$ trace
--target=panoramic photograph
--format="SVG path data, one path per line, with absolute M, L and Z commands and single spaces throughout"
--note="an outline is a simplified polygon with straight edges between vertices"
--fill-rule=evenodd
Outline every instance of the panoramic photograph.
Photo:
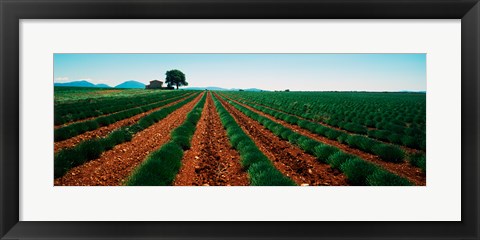
M 234 54 L 165 54 L 161 53 L 123 54 L 59 53 L 53 55 L 54 65 L 52 86 L 54 90 L 54 137 L 53 186 L 348 186 L 426 186 L 426 54 Z

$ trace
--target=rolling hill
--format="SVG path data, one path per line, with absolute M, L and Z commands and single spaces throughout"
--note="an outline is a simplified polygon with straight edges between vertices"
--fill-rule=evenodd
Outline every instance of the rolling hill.
M 137 81 L 131 80 L 124 82 L 114 87 L 117 88 L 132 88 L 143 89 L 145 88 L 145 84 L 142 83 Z
M 73 87 L 86 87 L 103 88 L 111 88 L 111 87 L 105 84 L 94 84 L 89 82 L 85 80 L 78 80 L 80 81 L 75 81 L 63 83 L 54 83 L 54 86 L 58 86 Z

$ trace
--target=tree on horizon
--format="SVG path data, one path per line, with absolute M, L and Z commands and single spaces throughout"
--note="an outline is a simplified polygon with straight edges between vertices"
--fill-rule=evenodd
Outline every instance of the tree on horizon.
M 165 83 L 166 83 L 168 87 L 175 86 L 177 90 L 179 86 L 188 86 L 188 82 L 186 82 L 186 78 L 184 73 L 179 70 L 175 69 L 174 70 L 170 70 L 166 72 L 166 76 Z

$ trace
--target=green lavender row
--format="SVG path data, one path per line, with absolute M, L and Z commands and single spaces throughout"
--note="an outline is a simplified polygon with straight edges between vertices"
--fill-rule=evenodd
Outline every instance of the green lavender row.
M 348 154 L 333 146 L 330 146 L 293 131 L 286 127 L 254 112 L 232 101 L 228 102 L 247 116 L 257 121 L 282 139 L 286 140 L 299 147 L 306 152 L 315 156 L 320 162 L 329 164 L 333 168 L 341 170 L 346 176 L 350 184 L 355 185 L 388 186 L 407 186 L 413 184 L 406 179 L 388 171 L 375 164 L 373 164 L 353 155 Z
M 250 137 L 245 133 L 234 119 L 222 105 L 215 96 L 213 99 L 218 113 L 232 145 L 240 154 L 242 167 L 246 170 L 249 175 L 251 185 L 258 186 L 292 186 L 296 185 L 292 180 L 284 175 L 274 167 L 272 163 L 258 148 Z
M 114 131 L 105 137 L 87 140 L 80 143 L 73 147 L 60 150 L 54 157 L 54 177 L 57 178 L 63 176 L 66 172 L 72 168 L 83 164 L 88 161 L 100 157 L 103 152 L 111 149 L 117 145 L 131 140 L 134 134 L 145 129 L 164 118 L 177 109 L 193 100 L 198 94 L 195 94 L 180 102 L 171 106 L 161 109 L 141 118 L 137 123 L 129 127 L 124 127 Z
M 92 99 L 84 100 L 72 103 L 59 104 L 55 105 L 54 118 L 54 125 L 60 125 L 69 122 L 76 121 L 87 118 L 108 114 L 135 107 L 138 107 L 149 103 L 156 102 L 180 95 L 180 92 L 165 92 L 167 93 L 155 94 L 150 94 L 146 96 L 141 96 L 119 97 L 103 99 Z
M 74 123 L 54 130 L 54 141 L 56 142 L 65 140 L 76 136 L 82 134 L 86 132 L 95 130 L 103 126 L 106 126 L 116 122 L 159 107 L 166 105 L 184 97 L 183 94 L 182 96 L 174 97 L 169 99 L 139 107 L 129 109 L 105 116 L 98 117 L 91 120 Z
M 165 144 L 159 149 L 151 153 L 133 172 L 126 181 L 126 185 L 135 186 L 164 186 L 171 185 L 181 166 L 181 159 L 182 161 L 184 151 L 190 148 L 191 140 L 196 129 L 196 126 L 201 116 L 207 94 L 205 94 L 202 98 L 188 114 L 185 121 L 178 127 L 171 132 L 171 140 Z
M 234 93 L 232 92 L 227 95 L 243 98 L 251 102 L 269 106 L 274 109 L 282 109 L 282 111 L 314 121 L 317 121 L 355 133 L 360 134 L 365 134 L 372 138 L 416 149 L 425 150 L 426 146 L 425 135 L 426 124 L 425 117 L 426 112 L 425 107 L 425 94 L 389 93 L 369 93 L 313 92 L 274 92 L 260 94 L 248 92 Z M 368 128 L 377 128 L 370 130 Z
M 403 162 L 405 155 L 404 151 L 399 147 L 369 138 L 361 135 L 349 134 L 323 125 L 315 122 L 301 119 L 298 117 L 255 104 L 249 103 L 243 103 L 249 106 L 264 113 L 291 124 L 294 124 L 313 133 L 329 138 L 331 140 L 337 141 L 341 143 L 346 144 L 351 147 L 361 150 L 368 153 L 372 153 L 379 156 L 383 160 L 389 162 Z

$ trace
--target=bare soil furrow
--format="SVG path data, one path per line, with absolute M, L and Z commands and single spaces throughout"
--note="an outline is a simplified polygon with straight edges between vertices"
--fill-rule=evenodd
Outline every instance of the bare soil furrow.
M 204 108 L 191 142 L 191 148 L 185 152 L 182 161 L 182 166 L 174 181 L 174 185 L 179 186 L 244 186 L 249 185 L 248 177 L 246 172 L 242 170 L 240 163 L 240 157 L 237 151 L 230 146 L 228 137 L 217 112 L 210 94 L 208 94 Z
M 204 94 L 200 94 L 194 100 L 181 107 L 163 119 L 144 130 L 134 135 L 131 141 L 117 145 L 111 150 L 105 152 L 97 159 L 88 162 L 72 169 L 62 177 L 54 180 L 55 185 L 65 186 L 66 185 L 77 186 L 122 185 L 125 180 L 135 168 L 139 164 L 144 160 L 149 153 L 154 151 L 159 148 L 170 139 L 170 132 L 184 122 L 188 113 L 192 110 L 195 105 L 201 98 Z
M 245 115 L 222 99 L 218 97 L 219 100 L 239 124 L 244 131 L 249 135 L 263 153 L 271 160 L 275 167 L 285 175 L 291 178 L 296 184 L 301 185 L 307 184 L 310 185 L 348 185 L 345 175 L 339 171 L 331 168 L 329 165 L 318 162 L 314 156 L 306 153 L 299 148 L 281 139 L 265 128 L 261 124 Z
M 101 127 L 95 130 L 86 132 L 84 133 L 68 139 L 54 143 L 54 152 L 56 153 L 60 150 L 68 147 L 72 147 L 83 141 L 97 137 L 104 137 L 114 130 L 122 127 L 131 125 L 137 122 L 141 118 L 151 113 L 159 110 L 163 108 L 168 107 L 182 101 L 191 96 L 189 95 L 176 101 L 154 109 L 148 111 L 131 117 L 126 119 L 121 120 L 107 126 Z
M 249 103 L 258 105 L 266 108 L 286 114 L 292 116 L 296 117 L 303 120 L 313 122 L 324 126 L 329 128 L 349 134 L 361 135 L 370 138 L 368 135 L 364 134 L 354 133 L 344 129 L 327 124 L 323 122 L 315 121 L 310 120 L 297 115 L 291 114 L 287 112 L 265 105 L 245 99 L 241 98 L 243 99 L 241 100 Z M 386 144 L 391 144 L 399 147 L 406 152 L 411 154 L 420 153 L 424 153 L 424 151 L 407 147 L 402 145 L 395 144 L 378 139 L 374 138 L 371 138 L 377 140 L 376 141 L 382 142 Z M 368 130 L 378 130 L 378 129 L 370 127 L 368 127 Z M 227 99 L 234 100 L 236 99 L 229 98 Z
M 326 144 L 331 145 L 338 148 L 347 153 L 355 155 L 361 158 L 374 163 L 381 166 L 386 169 L 398 175 L 406 178 L 416 185 L 426 185 L 426 175 L 418 168 L 413 166 L 406 162 L 398 163 L 386 162 L 382 160 L 377 156 L 369 153 L 364 152 L 360 150 L 352 148 L 345 144 L 339 143 L 338 141 L 332 140 L 322 136 L 315 134 L 296 125 L 290 124 L 282 120 L 277 119 L 273 117 L 255 109 L 247 105 L 234 100 L 233 101 L 242 106 L 243 106 L 252 111 L 271 120 L 281 124 L 301 134 Z

